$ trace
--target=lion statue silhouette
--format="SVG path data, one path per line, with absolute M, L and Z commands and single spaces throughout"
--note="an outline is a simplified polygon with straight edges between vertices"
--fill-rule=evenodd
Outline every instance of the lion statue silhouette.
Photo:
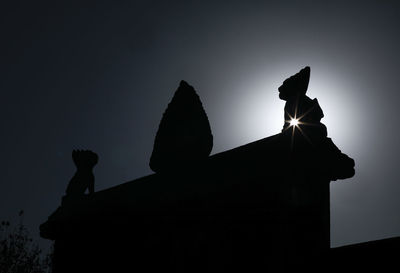
M 67 186 L 66 193 L 67 196 L 71 196 L 84 195 L 86 190 L 88 189 L 88 193 L 90 194 L 94 193 L 94 184 L 95 178 L 93 172 L 93 167 L 97 164 L 98 160 L 98 155 L 90 150 L 73 150 L 72 154 L 72 158 L 75 165 L 76 165 L 77 169 L 74 175 Z

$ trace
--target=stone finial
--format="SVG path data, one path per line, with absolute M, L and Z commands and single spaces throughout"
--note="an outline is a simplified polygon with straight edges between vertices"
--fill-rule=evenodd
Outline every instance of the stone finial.
M 201 102 L 193 87 L 184 81 L 181 81 L 179 86 L 162 117 L 157 134 L 155 138 L 153 150 L 150 160 L 150 167 L 154 172 L 167 171 L 171 171 L 183 166 L 188 166 L 208 157 L 212 149 L 213 143 L 213 138 L 208 118 L 204 110 Z

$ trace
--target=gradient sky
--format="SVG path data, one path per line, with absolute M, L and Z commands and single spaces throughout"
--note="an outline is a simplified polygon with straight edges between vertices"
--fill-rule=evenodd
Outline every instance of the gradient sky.
M 152 173 L 148 165 L 155 134 L 163 112 L 182 78 L 194 86 L 208 115 L 214 136 L 214 154 L 279 132 L 283 124 L 283 101 L 279 100 L 277 89 L 283 80 L 307 65 L 312 66 L 308 96 L 318 99 L 324 112 L 329 135 L 340 149 L 357 161 L 355 178 L 331 183 L 331 230 L 332 246 L 336 246 L 400 235 L 399 132 L 400 117 L 398 113 L 400 77 L 400 2 L 396 1 L 280 1 L 129 1 L 122 3 L 97 1 L 91 4 L 68 1 L 15 1 L 11 4 L 0 4 L 0 60 L 1 122 L 0 219 L 16 220 L 19 209 L 25 209 L 25 223 L 38 238 L 38 227 L 58 205 L 75 168 L 71 159 L 71 149 L 93 149 L 101 158 L 95 169 L 97 191 Z

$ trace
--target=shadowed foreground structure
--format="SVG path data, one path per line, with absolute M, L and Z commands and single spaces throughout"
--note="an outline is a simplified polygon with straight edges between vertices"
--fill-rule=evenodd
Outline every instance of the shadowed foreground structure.
M 282 133 L 224 152 L 208 157 L 212 147 L 212 136 L 207 117 L 193 88 L 183 81 L 163 118 L 158 131 L 150 164 L 155 173 L 105 190 L 86 195 L 65 196 L 61 205 L 40 228 L 42 237 L 55 240 L 54 272 L 93 272 L 104 270 L 115 272 L 158 272 L 162 271 L 181 272 L 293 272 L 328 271 L 329 264 L 336 263 L 334 268 L 342 270 L 344 256 L 355 255 L 352 249 L 337 249 L 330 255 L 330 224 L 329 183 L 334 180 L 348 178 L 354 176 L 354 161 L 340 151 L 326 135 L 326 127 L 321 124 L 322 112 L 311 110 L 307 123 L 314 122 L 313 127 L 298 127 L 285 125 Z M 309 67 L 295 75 L 295 81 L 307 81 L 303 94 L 284 97 L 287 102 L 285 109 L 289 116 L 297 116 L 289 110 L 294 100 L 320 106 L 305 96 L 309 76 Z M 191 99 L 196 109 L 189 115 L 182 118 L 181 106 Z M 297 90 L 299 85 L 289 85 L 289 91 Z M 185 100 L 176 99 L 187 91 Z M 285 82 L 280 90 L 287 91 Z M 330 261 L 331 256 L 335 258 L 335 262 Z

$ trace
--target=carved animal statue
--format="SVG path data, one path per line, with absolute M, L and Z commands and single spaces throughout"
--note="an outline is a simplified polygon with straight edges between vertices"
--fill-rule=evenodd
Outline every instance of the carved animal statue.
M 98 155 L 90 150 L 73 150 L 72 155 L 73 160 L 77 168 L 76 172 L 70 181 L 67 187 L 66 192 L 67 196 L 76 195 L 83 195 L 88 188 L 89 195 L 90 194 L 94 193 L 94 180 L 95 180 L 92 169 L 97 164 L 98 160 Z
M 326 138 L 327 136 L 327 130 L 325 125 L 320 121 L 324 116 L 323 112 L 319 104 L 317 99 L 310 99 L 306 94 L 308 87 L 310 76 L 310 67 L 307 66 L 294 75 L 285 80 L 282 85 L 278 88 L 280 99 L 286 101 L 284 115 L 285 122 L 283 127 L 282 132 L 288 134 L 292 134 L 291 130 L 288 130 L 291 126 L 290 122 L 292 118 L 297 120 L 302 133 L 304 135 L 310 140 L 315 143 Z

